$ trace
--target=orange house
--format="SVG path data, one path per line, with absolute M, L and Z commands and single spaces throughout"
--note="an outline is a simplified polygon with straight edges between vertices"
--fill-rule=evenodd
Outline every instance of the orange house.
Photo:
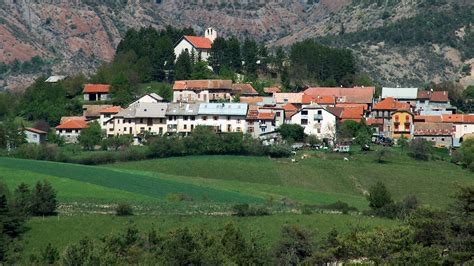
M 398 111 L 395 111 L 392 115 L 392 120 L 391 118 L 392 123 L 391 128 L 391 137 L 395 139 L 397 139 L 403 136 L 409 139 L 412 137 L 414 124 L 414 116 L 411 112 L 402 110 Z

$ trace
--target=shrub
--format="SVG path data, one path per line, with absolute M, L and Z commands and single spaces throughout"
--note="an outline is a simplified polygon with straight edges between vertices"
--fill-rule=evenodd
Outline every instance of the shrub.
M 291 154 L 291 149 L 288 145 L 280 144 L 276 144 L 271 146 L 270 146 L 267 152 L 267 153 L 270 157 L 277 158 L 289 157 Z
M 122 203 L 118 204 L 115 210 L 117 216 L 132 216 L 133 214 L 133 210 L 131 206 L 131 205 L 125 203 Z
M 298 142 L 300 142 L 304 141 L 305 136 L 304 129 L 301 125 L 295 124 L 282 124 L 278 129 L 283 139 L 288 140 L 292 140 Z
M 251 206 L 248 204 L 238 204 L 233 206 L 234 215 L 242 217 L 255 216 L 262 216 L 269 215 L 270 213 L 268 209 L 263 206 Z
M 461 148 L 459 149 L 460 159 L 465 166 L 472 171 L 474 171 L 474 139 L 466 139 L 462 144 Z
M 41 182 L 37 182 L 33 191 L 31 211 L 32 211 L 33 215 L 40 216 L 45 216 L 52 215 L 56 214 L 57 202 L 56 196 L 56 192 L 53 188 L 50 183 L 46 181 Z
M 390 193 L 382 182 L 377 182 L 375 185 L 369 188 L 369 194 L 367 198 L 369 202 L 369 207 L 375 210 L 382 208 L 382 207 L 393 202 Z
M 432 143 L 424 139 L 415 139 L 410 142 L 409 147 L 409 151 L 408 155 L 417 160 L 422 160 L 427 161 L 432 153 Z

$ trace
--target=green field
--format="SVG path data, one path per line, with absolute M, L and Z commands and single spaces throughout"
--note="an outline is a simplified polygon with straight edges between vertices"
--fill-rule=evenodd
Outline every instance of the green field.
M 262 241 L 270 245 L 277 240 L 282 224 L 300 224 L 315 234 L 316 238 L 322 238 L 332 227 L 344 232 L 352 226 L 390 226 L 398 223 L 389 220 L 373 218 L 357 214 L 347 215 L 324 213 L 302 215 L 299 211 L 301 204 L 325 204 L 343 201 L 362 210 L 367 209 L 368 204 L 363 193 L 373 184 L 379 180 L 385 183 L 395 199 L 400 200 L 409 195 L 416 195 L 423 204 L 441 208 L 448 207 L 457 185 L 474 184 L 474 174 L 446 161 L 417 162 L 395 151 L 385 164 L 376 163 L 374 154 L 356 154 L 349 157 L 349 161 L 342 160 L 345 155 L 308 152 L 310 158 L 301 160 L 302 153 L 298 154 L 298 163 L 292 163 L 290 159 L 270 159 L 265 157 L 209 156 L 171 158 L 115 164 L 97 167 L 7 158 L 0 158 L 0 179 L 12 189 L 22 182 L 32 185 L 39 180 L 48 180 L 58 192 L 59 216 L 46 218 L 33 218 L 28 223 L 29 229 L 24 238 L 25 254 L 35 253 L 51 242 L 61 250 L 69 243 L 78 241 L 85 236 L 95 238 L 122 230 L 131 220 L 140 229 L 147 230 L 153 227 L 161 231 L 186 226 L 193 228 L 205 228 L 211 231 L 219 230 L 226 222 L 233 221 L 247 233 L 263 232 Z M 242 218 L 229 216 L 231 208 L 236 203 L 266 204 L 274 214 L 269 216 Z M 115 205 L 123 201 L 132 204 L 137 215 L 130 218 L 115 217 L 111 214 Z M 186 194 L 187 200 L 177 201 L 173 195 Z

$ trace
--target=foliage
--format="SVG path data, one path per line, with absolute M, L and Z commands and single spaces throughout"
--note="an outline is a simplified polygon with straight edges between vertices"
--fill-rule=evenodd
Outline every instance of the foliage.
M 409 147 L 409 156 L 417 160 L 423 160 L 425 161 L 429 160 L 429 157 L 432 153 L 432 143 L 424 139 L 415 139 L 410 142 Z
M 267 209 L 263 206 L 252 206 L 248 204 L 238 204 L 233 206 L 234 215 L 242 217 L 253 216 L 260 216 L 269 215 L 270 213 L 268 209 Z
M 296 225 L 287 225 L 282 228 L 281 239 L 277 245 L 275 249 L 275 255 L 278 265 L 296 265 L 302 263 L 306 259 L 311 256 L 313 248 L 312 238 L 310 234 L 302 228 Z
M 125 203 L 121 203 L 119 204 L 118 204 L 115 211 L 117 216 L 129 216 L 133 215 L 133 210 L 131 205 Z
M 281 135 L 283 139 L 293 141 L 300 142 L 304 141 L 305 136 L 304 129 L 301 125 L 295 124 L 282 124 L 278 129 L 278 131 Z
M 33 215 L 40 216 L 45 216 L 52 215 L 56 214 L 56 210 L 58 203 L 56 197 L 56 192 L 48 181 L 44 180 L 43 182 L 37 182 L 33 191 L 32 196 L 32 204 L 31 211 Z
M 384 184 L 380 182 L 377 182 L 376 184 L 370 187 L 369 192 L 369 196 L 368 194 L 367 199 L 369 202 L 369 207 L 375 210 L 385 207 L 384 206 L 393 202 L 390 192 L 389 192 Z
M 390 155 L 390 151 L 387 148 L 383 147 L 376 151 L 377 161 L 379 163 L 384 163 L 386 162 L 386 158 Z
M 102 140 L 103 134 L 101 127 L 98 122 L 94 121 L 96 122 L 89 123 L 88 127 L 84 129 L 82 129 L 80 134 L 78 138 L 78 142 L 82 145 L 85 150 L 93 150 L 96 145 L 99 145 Z
M 190 78 L 193 71 L 193 65 L 189 52 L 185 51 L 178 56 L 175 67 L 175 78 L 178 80 L 186 80 Z
M 472 171 L 474 171 L 474 139 L 466 139 L 468 140 L 464 140 L 459 151 L 462 163 Z
M 107 150 L 108 149 L 112 149 L 116 151 L 128 147 L 133 141 L 133 140 L 132 136 L 128 135 L 116 135 L 102 140 L 102 147 Z

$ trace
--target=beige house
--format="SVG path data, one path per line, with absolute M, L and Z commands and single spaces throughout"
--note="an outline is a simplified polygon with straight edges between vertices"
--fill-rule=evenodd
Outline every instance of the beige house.
M 199 105 L 199 109 L 197 119 L 197 124 L 200 125 L 213 127 L 215 131 L 220 133 L 241 132 L 246 132 L 246 118 L 248 109 L 248 105 L 240 103 L 203 103 Z
M 167 122 L 167 129 L 168 133 L 175 133 L 188 134 L 193 131 L 197 124 L 197 117 L 199 109 L 199 104 L 177 103 L 170 103 L 168 107 L 166 114 Z
M 224 101 L 231 101 L 233 98 L 233 86 L 231 80 L 183 80 L 174 82 L 173 91 L 173 102 L 194 103 L 206 103 Z
M 166 119 L 167 103 L 139 103 L 131 105 L 117 114 L 106 123 L 107 133 L 108 136 L 121 135 L 131 135 L 136 138 L 140 138 L 142 134 L 148 133 L 153 135 L 166 133 L 167 131 Z

